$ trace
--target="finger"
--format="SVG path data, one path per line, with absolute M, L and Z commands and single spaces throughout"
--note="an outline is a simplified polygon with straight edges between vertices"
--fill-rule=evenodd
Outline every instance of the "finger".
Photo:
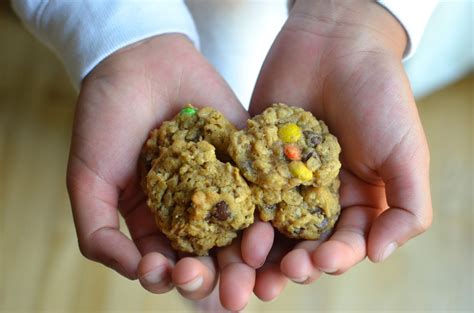
M 288 253 L 295 245 L 297 241 L 286 237 L 278 232 L 274 232 L 274 241 L 275 243 L 268 254 L 265 265 L 257 271 L 257 275 L 254 290 L 255 295 L 264 301 L 270 301 L 277 297 L 283 290 L 287 283 L 287 279 L 280 270 L 280 263 L 284 255 Z
M 210 295 L 202 299 L 193 302 L 193 306 L 196 312 L 205 313 L 211 312 L 214 313 L 226 313 L 229 311 L 224 308 L 220 302 L 219 295 L 219 288 L 214 288 Z
M 314 266 L 323 272 L 333 274 L 340 274 L 346 271 L 353 266 L 364 259 L 366 255 L 366 238 L 372 222 L 379 211 L 370 207 L 354 206 L 356 207 L 345 208 L 342 212 L 334 233 L 328 241 L 322 243 L 312 254 L 312 259 Z
M 377 184 L 371 183 L 362 180 L 347 170 L 341 169 L 339 176 L 341 182 L 341 186 L 339 191 L 340 197 L 340 203 L 342 208 L 357 206 L 364 206 L 378 208 L 382 210 L 388 209 L 385 193 L 385 187 L 382 181 Z
M 141 254 L 145 255 L 152 252 L 158 252 L 170 259 L 170 261 L 175 262 L 176 260 L 176 254 L 172 248 L 168 240 L 158 229 L 155 223 L 155 219 L 153 214 L 144 202 L 142 202 L 135 207 L 127 212 L 124 212 L 124 217 L 132 238 Z
M 172 249 L 168 240 L 158 230 L 154 220 L 154 216 L 146 205 L 143 193 L 138 188 L 138 186 L 134 186 L 132 191 L 125 189 L 120 200 L 122 210 L 121 211 L 129 230 L 133 241 L 143 257 L 138 265 L 137 273 L 141 285 L 147 290 L 153 293 L 159 294 L 167 292 L 173 288 L 173 284 L 171 279 L 171 275 L 176 259 L 176 254 Z
M 82 163 L 78 158 L 71 156 L 68 167 L 68 177 L 67 184 L 70 197 L 74 220 L 78 237 L 80 251 L 87 258 L 101 263 L 112 268 L 129 279 L 137 279 L 137 269 L 141 256 L 134 243 L 119 231 L 119 221 L 117 207 L 118 189 L 108 183 Z
M 285 276 L 297 283 L 301 283 L 308 284 L 319 278 L 321 271 L 312 263 L 312 253 L 328 238 L 321 238 L 316 241 L 303 241 L 299 243 L 287 254 L 283 258 L 280 265 L 280 269 Z M 341 184 L 340 194 L 341 202 L 341 206 L 369 206 L 382 209 L 387 207 L 385 196 L 385 190 L 383 186 L 374 185 L 363 181 L 357 178 L 349 172 L 342 170 L 340 174 Z M 345 269 L 350 267 L 360 261 L 360 258 L 355 257 L 351 262 L 348 258 Z M 339 228 L 344 227 L 344 220 L 348 219 L 340 217 Z M 349 212 L 344 213 L 344 215 L 348 214 L 354 216 L 355 219 L 360 219 Z M 378 209 L 370 209 L 375 215 Z M 335 234 L 334 240 L 339 238 L 340 234 Z M 329 244 L 329 250 L 333 249 L 333 244 Z M 368 227 L 368 226 L 361 222 L 361 227 Z M 324 254 L 326 249 L 328 245 L 325 245 L 323 249 Z M 323 268 L 329 271 L 332 269 Z M 329 237 L 328 234 L 323 237 Z
M 383 213 L 375 220 L 369 235 L 368 256 L 373 262 L 380 262 L 384 260 L 408 240 L 424 232 L 432 223 L 432 208 L 429 181 L 429 157 L 426 142 L 413 141 L 408 134 L 398 146 L 400 148 L 393 152 L 391 157 L 385 162 L 380 170 L 381 176 L 385 183 L 387 201 L 390 208 Z M 406 146 L 417 147 L 416 152 L 404 151 Z
M 211 257 L 186 257 L 178 261 L 172 273 L 172 281 L 177 288 L 181 295 L 188 299 L 193 300 L 201 299 L 207 296 L 211 293 L 215 286 L 217 279 L 215 264 Z
M 157 252 L 168 258 L 173 264 L 176 260 L 176 254 L 172 248 L 169 241 L 162 233 L 156 231 L 141 237 L 133 239 L 137 247 L 142 255 L 145 255 L 152 252 Z
M 296 246 L 295 248 L 284 256 L 280 264 L 280 269 L 283 275 L 290 279 L 294 282 L 300 284 L 309 284 L 318 279 L 321 274 L 320 270 L 315 267 L 312 262 L 311 254 L 322 242 L 318 240 L 319 241 L 304 241 Z
M 161 254 L 156 252 L 152 252 L 145 255 L 141 260 L 138 266 L 138 277 L 141 284 L 145 289 L 153 293 L 161 294 L 167 292 L 173 288 L 171 277 L 173 266 L 172 262 L 167 258 Z
M 257 277 L 254 289 L 254 292 L 257 297 L 263 301 L 270 301 L 276 298 L 282 292 L 286 285 L 288 280 L 281 272 L 278 264 L 269 263 L 265 265 L 257 271 Z
M 241 251 L 243 260 L 250 266 L 254 268 L 258 268 L 263 265 L 273 244 L 274 236 L 274 231 L 273 227 L 270 223 L 257 220 L 251 226 L 244 230 L 242 240 L 242 244 Z
M 292 238 L 288 238 L 279 231 L 275 231 L 274 235 L 275 239 L 274 238 L 274 243 L 267 257 L 266 262 L 271 263 L 276 263 L 274 264 L 280 263 L 283 257 L 295 247 L 300 241 Z
M 221 269 L 220 274 L 221 275 L 219 288 L 220 294 L 220 301 L 225 308 L 232 311 L 241 311 L 247 304 L 255 283 L 255 270 L 243 262 L 240 251 L 241 251 L 240 240 L 235 240 L 232 244 L 218 252 L 218 260 L 219 268 Z

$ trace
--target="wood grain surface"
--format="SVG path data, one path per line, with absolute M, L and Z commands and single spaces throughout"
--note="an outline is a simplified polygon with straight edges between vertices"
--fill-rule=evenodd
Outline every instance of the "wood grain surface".
M 193 312 L 193 308 L 174 291 L 164 295 L 153 295 L 142 289 L 138 282 L 126 280 L 107 268 L 84 259 L 78 249 L 65 184 L 65 175 L 74 105 L 76 95 L 59 61 L 26 31 L 13 16 L 2 11 L 0 18 L 0 312 Z M 472 75 L 417 102 L 431 149 L 431 181 L 435 214 L 432 228 L 425 234 L 405 245 L 383 264 L 375 264 L 365 261 L 344 275 L 338 276 L 325 276 L 310 286 L 288 285 L 281 297 L 270 303 L 264 303 L 253 297 L 245 312 L 274 312 L 417 311 L 468 312 L 473 310 L 473 149 L 473 103 L 474 77 Z

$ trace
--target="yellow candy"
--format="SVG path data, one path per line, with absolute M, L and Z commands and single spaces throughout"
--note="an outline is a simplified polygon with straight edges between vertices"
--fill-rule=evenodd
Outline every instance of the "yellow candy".
M 312 171 L 308 169 L 304 163 L 300 161 L 293 161 L 288 165 L 289 169 L 293 176 L 297 177 L 303 181 L 308 181 L 312 179 L 313 175 Z
M 285 143 L 293 143 L 299 140 L 302 135 L 302 132 L 300 127 L 294 123 L 289 123 L 284 125 L 278 129 L 278 135 L 281 140 Z

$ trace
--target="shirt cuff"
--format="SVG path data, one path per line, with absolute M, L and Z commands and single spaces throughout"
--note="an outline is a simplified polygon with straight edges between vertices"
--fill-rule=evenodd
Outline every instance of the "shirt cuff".
M 126 46 L 146 38 L 166 33 L 181 33 L 185 35 L 199 48 L 199 38 L 192 17 L 183 1 L 177 0 L 145 1 L 114 0 L 51 1 L 43 0 L 13 0 L 12 4 L 14 9 L 26 25 L 29 30 L 56 52 L 63 61 L 75 85 L 79 87 L 82 80 L 97 64 L 114 52 Z
M 395 16 L 400 23 L 404 28 L 406 32 L 408 40 L 407 41 L 407 45 L 404 54 L 404 60 L 406 60 L 413 56 L 418 46 L 426 26 L 431 15 L 438 3 L 438 0 L 419 0 L 415 1 L 409 0 L 377 0 L 378 3 L 384 7 Z

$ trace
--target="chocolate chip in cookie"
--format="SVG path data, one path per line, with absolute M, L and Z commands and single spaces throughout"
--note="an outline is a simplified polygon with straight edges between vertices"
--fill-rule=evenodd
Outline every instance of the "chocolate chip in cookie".
M 297 235 L 301 234 L 305 229 L 304 227 L 299 227 L 301 228 L 297 228 L 293 230 L 293 233 Z
M 276 211 L 277 207 L 277 205 L 275 204 L 267 204 L 269 205 L 265 205 L 263 209 L 270 212 L 270 213 L 274 213 Z
M 307 211 L 311 214 L 318 214 L 318 215 L 322 214 L 323 211 L 322 210 L 320 207 L 315 207 L 310 209 Z
M 317 157 L 317 154 L 315 150 L 310 149 L 306 149 L 303 154 L 302 160 L 305 162 L 307 162 L 310 158 L 314 157 Z
M 304 137 L 305 135 L 307 145 L 311 147 L 314 147 L 320 144 L 321 143 L 323 138 L 322 135 L 310 130 L 305 130 L 304 132 L 303 130 Z
M 220 221 L 224 221 L 228 219 L 230 217 L 231 213 L 228 206 L 226 202 L 222 200 L 222 201 L 217 202 L 217 203 L 214 208 L 214 210 L 212 214 L 213 217 Z
M 325 216 L 322 221 L 319 223 L 318 223 L 317 227 L 321 228 L 325 228 L 328 224 L 329 222 L 327 218 Z

